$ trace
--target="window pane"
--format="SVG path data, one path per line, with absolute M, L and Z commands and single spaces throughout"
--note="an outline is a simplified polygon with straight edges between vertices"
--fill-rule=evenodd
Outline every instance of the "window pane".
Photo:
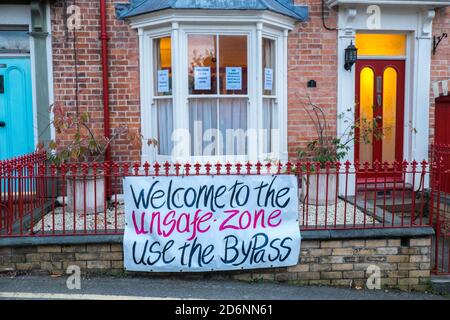
M 373 150 L 372 143 L 373 137 L 370 128 L 372 128 L 374 100 L 374 71 L 370 68 L 366 67 L 361 71 L 360 80 L 360 126 L 359 128 L 360 132 L 359 136 L 360 140 L 359 160 L 361 163 L 373 161 Z
M 358 55 L 365 56 L 406 56 L 406 34 L 356 34 L 356 46 L 358 49 Z
M 397 87 L 397 72 L 394 68 L 390 67 L 384 71 L 383 82 L 383 114 L 382 118 L 383 122 L 383 131 L 382 154 L 382 161 L 395 162 L 396 132 Z
M 276 95 L 275 88 L 275 63 L 276 59 L 275 48 L 275 41 L 267 38 L 263 38 L 262 57 L 263 55 L 263 95 Z
M 158 137 L 158 146 L 160 155 L 171 155 L 173 146 L 172 140 L 173 126 L 173 109 L 172 98 L 168 99 L 160 99 L 156 100 L 157 115 Z
M 28 35 L 28 31 L 0 31 L 0 53 L 30 53 L 30 44 Z
M 223 98 L 219 100 L 219 121 L 220 131 L 223 143 L 219 144 L 219 154 L 224 155 L 246 155 L 247 153 L 246 133 L 247 129 L 247 98 Z
M 171 37 L 165 37 L 163 38 L 155 39 L 154 42 L 154 84 L 154 88 L 155 96 L 172 95 L 172 62 L 171 41 Z
M 189 120 L 191 140 L 191 155 L 196 156 L 212 156 L 217 154 L 218 150 L 218 127 L 217 120 L 218 122 L 217 107 L 217 99 L 214 98 L 210 99 L 205 99 L 189 99 Z
M 217 50 L 216 45 L 217 43 L 215 35 L 188 35 L 188 41 L 189 67 L 188 71 L 189 77 L 189 94 L 217 94 L 217 79 L 216 75 L 217 59 L 216 52 Z
M 247 36 L 219 36 L 219 52 L 220 74 L 220 94 L 247 94 Z

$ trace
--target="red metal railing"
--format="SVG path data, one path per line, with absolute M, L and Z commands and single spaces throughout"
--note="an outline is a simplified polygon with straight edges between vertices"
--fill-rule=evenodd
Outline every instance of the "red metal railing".
M 436 215 L 432 222 L 435 230 L 434 245 L 433 256 L 434 254 L 434 269 L 435 273 L 444 274 L 450 274 L 450 145 L 432 145 L 430 149 L 430 159 L 440 164 L 438 172 L 433 172 L 432 179 L 433 188 L 437 190 L 437 191 L 433 199 Z
M 309 162 L 265 163 L 190 164 L 152 163 L 139 164 L 121 163 L 91 163 L 55 165 L 44 162 L 45 154 L 33 154 L 19 161 L 2 162 L 0 177 L 2 188 L 0 237 L 33 236 L 123 234 L 124 212 L 122 193 L 122 177 L 129 176 L 233 175 L 295 174 L 299 182 L 299 223 L 302 230 L 323 230 L 414 227 L 431 225 L 435 218 L 436 207 L 430 199 L 434 199 L 437 189 L 429 187 L 430 171 L 438 171 L 438 166 L 426 162 L 357 164 L 345 163 L 328 163 L 324 165 Z M 111 181 L 112 197 L 107 197 L 105 187 L 105 177 Z
M 0 234 L 26 234 L 24 227 L 24 221 L 28 221 L 30 213 L 43 206 L 45 191 L 41 183 L 40 176 L 43 172 L 39 172 L 38 168 L 45 165 L 46 157 L 45 152 L 35 152 L 33 153 L 7 160 L 0 161 Z

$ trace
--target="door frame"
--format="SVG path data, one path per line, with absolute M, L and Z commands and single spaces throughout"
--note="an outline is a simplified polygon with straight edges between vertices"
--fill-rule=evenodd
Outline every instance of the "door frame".
M 338 29 L 337 60 L 337 117 L 345 115 L 337 120 L 337 136 L 346 136 L 345 129 L 347 125 L 344 118 L 351 118 L 354 114 L 354 107 L 355 67 L 350 72 L 344 68 L 345 60 L 345 49 L 350 45 L 351 41 L 355 42 L 356 33 L 403 33 L 407 35 L 406 67 L 405 114 L 404 158 L 408 161 L 416 160 L 420 161 L 428 158 L 429 140 L 429 112 L 431 73 L 431 59 L 433 30 L 432 26 L 435 10 L 419 4 L 412 5 L 407 2 L 393 6 L 383 4 L 379 5 L 383 13 L 383 22 L 380 27 L 375 29 L 368 26 L 367 21 L 371 16 L 371 12 L 367 12 L 367 4 L 361 1 L 339 5 L 337 10 L 338 18 L 337 25 Z M 355 176 L 351 176 L 347 184 L 344 180 L 339 182 L 339 193 L 354 195 L 356 190 Z M 353 143 L 349 143 L 350 151 L 342 161 L 354 162 Z M 426 188 L 429 184 L 429 180 L 426 176 L 424 183 Z M 412 178 L 408 177 L 408 183 L 413 183 Z M 416 177 L 416 184 L 420 183 L 420 179 Z
M 0 5 L 0 30 L 3 26 L 8 29 L 12 26 L 21 26 L 26 27 L 29 33 L 30 49 L 30 54 L 0 54 L 3 57 L 9 57 L 14 58 L 26 56 L 30 58 L 31 72 L 31 85 L 34 139 L 34 148 L 36 148 L 42 133 L 47 127 L 49 132 L 43 139 L 48 140 L 54 140 L 56 135 L 54 126 L 51 121 L 53 120 L 53 112 L 48 111 L 50 106 L 54 104 L 54 88 L 52 48 L 51 5 L 49 1 L 40 2 L 37 0 L 30 0 L 37 5 L 23 4 L 16 4 L 14 0 L 9 0 Z M 43 90 L 39 91 L 41 95 L 38 94 L 37 83 L 47 88 L 46 92 Z M 48 114 L 48 119 L 43 120 L 43 113 Z M 39 69 L 45 59 L 46 67 Z M 41 122 L 45 121 L 45 125 Z
M 396 114 L 395 143 L 395 160 L 401 162 L 404 157 L 404 147 L 405 133 L 404 129 L 405 109 L 405 97 L 406 87 L 405 83 L 406 71 L 406 63 L 405 59 L 392 59 L 388 58 L 380 59 L 367 59 L 358 59 L 358 60 L 355 66 L 355 117 L 359 117 L 360 106 L 359 105 L 360 83 L 360 72 L 370 63 L 375 64 L 375 68 L 382 73 L 389 67 L 394 68 L 397 72 L 397 76 L 399 87 L 398 89 L 402 88 L 402 90 L 396 90 L 397 94 L 396 98 L 397 102 Z M 377 161 L 382 162 L 382 142 L 378 142 L 372 141 L 373 155 L 373 161 Z M 359 160 L 360 142 L 355 142 L 354 153 L 355 161 Z M 355 128 L 355 137 L 359 136 L 359 129 Z M 374 92 L 374 100 L 376 96 L 376 83 L 373 88 Z M 383 94 L 384 89 L 382 86 L 381 90 L 381 94 Z M 399 67 L 398 62 L 404 62 Z M 375 159 L 376 155 L 380 157 L 380 159 Z M 380 85 L 383 86 L 383 81 Z M 381 108 L 381 115 L 383 111 Z

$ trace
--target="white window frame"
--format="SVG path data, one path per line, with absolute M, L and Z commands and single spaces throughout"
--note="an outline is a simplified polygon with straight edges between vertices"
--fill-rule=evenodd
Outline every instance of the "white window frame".
M 252 138 L 248 138 L 247 155 L 243 156 L 220 155 L 214 156 L 190 156 L 190 139 L 181 142 L 183 148 L 179 148 L 179 142 L 174 141 L 174 151 L 172 156 L 158 155 L 157 148 L 142 143 L 142 162 L 160 162 L 169 161 L 211 163 L 224 162 L 253 162 L 271 159 L 286 161 L 288 156 L 287 145 L 287 40 L 288 31 L 293 28 L 294 20 L 272 13 L 258 13 L 259 18 L 254 16 L 239 18 L 233 17 L 234 23 L 224 22 L 224 16 L 210 17 L 210 21 L 216 22 L 197 24 L 193 18 L 186 19 L 160 19 L 156 24 L 150 19 L 140 18 L 132 27 L 138 29 L 140 62 L 141 131 L 144 139 L 157 138 L 157 117 L 155 105 L 153 70 L 153 39 L 171 36 L 172 46 L 172 88 L 174 131 L 182 129 L 181 137 L 189 133 L 188 99 L 196 96 L 207 97 L 207 95 L 190 95 L 188 85 L 188 34 L 243 35 L 247 36 L 248 46 L 247 50 L 248 60 L 248 88 L 247 95 L 235 95 L 235 97 L 248 97 L 248 108 L 247 129 L 255 129 L 257 133 L 262 127 L 263 78 L 262 61 L 262 37 L 275 40 L 276 46 L 276 84 L 276 94 L 274 98 L 277 104 L 278 116 L 279 142 L 275 151 L 276 158 L 271 155 L 261 153 L 263 140 L 263 135 L 257 135 L 255 144 Z M 211 96 L 217 98 L 228 96 L 218 93 Z M 271 22 L 266 21 L 270 16 Z

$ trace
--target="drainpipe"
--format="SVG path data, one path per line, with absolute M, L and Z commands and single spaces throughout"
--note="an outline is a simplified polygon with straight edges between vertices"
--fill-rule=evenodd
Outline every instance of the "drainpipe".
M 107 29 L 106 6 L 106 0 L 100 0 L 101 30 L 100 41 L 101 39 L 102 67 L 103 91 L 104 134 L 104 136 L 109 139 L 110 137 L 109 100 L 109 96 L 108 57 L 108 42 Z M 106 195 L 110 198 L 110 181 L 109 177 L 105 177 L 106 191 Z M 105 155 L 105 162 L 111 162 L 111 155 L 110 146 L 108 146 Z

